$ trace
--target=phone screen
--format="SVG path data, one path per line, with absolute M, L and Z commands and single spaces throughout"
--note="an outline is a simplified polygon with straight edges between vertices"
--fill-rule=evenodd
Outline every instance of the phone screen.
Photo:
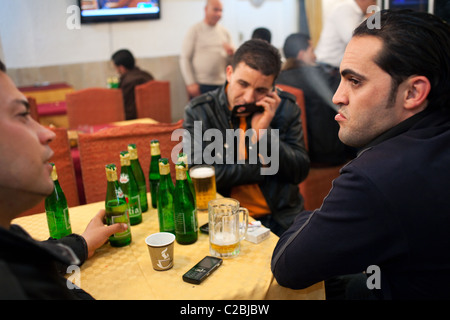
M 221 265 L 223 260 L 215 257 L 208 256 L 204 258 L 187 272 L 182 277 L 183 281 L 194 284 L 199 284 L 203 281 L 213 272 Z

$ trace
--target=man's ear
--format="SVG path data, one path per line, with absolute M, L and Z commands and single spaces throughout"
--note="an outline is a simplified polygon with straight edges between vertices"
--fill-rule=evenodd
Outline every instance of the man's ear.
M 431 86 L 430 82 L 427 77 L 423 76 L 412 76 L 405 81 L 404 106 L 406 110 L 413 111 L 421 111 L 425 109 L 428 96 L 431 90 Z
M 233 67 L 230 65 L 228 65 L 226 69 L 226 78 L 228 83 L 232 82 L 231 81 L 231 77 L 233 73 Z

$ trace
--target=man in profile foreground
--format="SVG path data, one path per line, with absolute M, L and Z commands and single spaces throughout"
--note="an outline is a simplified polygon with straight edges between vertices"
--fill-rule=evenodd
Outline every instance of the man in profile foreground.
M 41 201 L 53 191 L 54 187 L 51 175 L 52 167 L 49 162 L 53 154 L 49 144 L 56 137 L 52 130 L 45 128 L 31 118 L 27 100 L 6 74 L 4 65 L 0 60 L 0 211 L 0 299 L 93 299 L 90 295 L 79 288 L 69 289 L 63 275 L 71 264 L 79 266 L 94 254 L 95 250 L 104 244 L 110 235 L 127 229 L 127 224 L 118 224 L 107 226 L 103 225 L 104 210 L 100 211 L 91 221 L 82 235 L 73 234 L 59 240 L 51 240 L 40 242 L 33 240 L 28 233 L 19 226 L 10 224 L 12 220 Z
M 272 257 L 272 270 L 279 284 L 294 289 L 307 287 L 317 282 L 339 276 L 357 274 L 343 278 L 349 281 L 341 297 L 349 299 L 375 298 L 388 299 L 450 299 L 450 204 L 448 200 L 450 182 L 450 26 L 431 14 L 407 11 L 382 11 L 379 16 L 381 28 L 370 29 L 365 22 L 357 28 L 347 48 L 340 69 L 342 81 L 332 101 L 341 108 L 336 118 L 340 126 L 339 137 L 346 144 L 361 150 L 357 158 L 345 166 L 319 210 L 300 214 L 290 229 L 280 239 Z

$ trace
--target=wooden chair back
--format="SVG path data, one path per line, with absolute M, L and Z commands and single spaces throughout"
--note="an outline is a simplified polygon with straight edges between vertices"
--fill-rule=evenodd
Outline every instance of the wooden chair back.
M 170 86 L 170 82 L 164 81 L 151 80 L 141 85 L 135 86 L 135 96 L 137 116 L 139 118 L 151 118 L 160 122 L 168 123 L 172 122 L 171 109 Z
M 124 105 L 122 91 L 119 89 L 95 88 L 88 88 L 69 93 L 66 96 L 67 115 L 70 129 L 77 129 L 82 126 L 88 125 L 96 125 L 126 120 L 125 119 Z
M 81 168 L 86 199 L 86 203 L 90 203 L 105 200 L 106 192 L 106 183 L 105 165 L 113 163 L 117 166 L 120 172 L 120 160 L 119 153 L 127 149 L 128 144 L 134 143 L 137 147 L 138 153 L 138 158 L 147 181 L 147 190 L 149 190 L 149 185 L 148 178 L 151 156 L 150 141 L 156 139 L 160 141 L 161 158 L 169 158 L 171 165 L 171 171 L 172 177 L 175 177 L 175 170 L 174 165 L 171 160 L 171 153 L 175 146 L 181 142 L 171 140 L 172 132 L 177 129 L 182 129 L 183 119 L 175 123 L 139 124 L 140 123 L 125 126 L 121 126 L 105 129 L 95 133 L 89 134 L 79 134 L 79 138 L 78 145 L 80 153 Z

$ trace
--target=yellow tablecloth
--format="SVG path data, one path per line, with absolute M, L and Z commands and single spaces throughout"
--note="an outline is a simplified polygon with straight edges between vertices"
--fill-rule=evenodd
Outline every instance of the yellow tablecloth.
M 191 245 L 181 245 L 175 243 L 174 253 L 175 257 L 173 269 L 161 272 L 153 270 L 145 241 L 146 236 L 159 231 L 158 217 L 156 209 L 152 209 L 143 214 L 143 223 L 131 227 L 132 235 L 132 244 L 122 248 L 114 248 L 107 244 L 101 247 L 91 259 L 87 260 L 81 268 L 81 287 L 97 299 L 105 300 L 114 299 L 151 299 L 196 300 L 204 299 L 215 300 L 250 300 L 325 299 L 324 284 L 320 283 L 304 290 L 292 290 L 279 286 L 271 273 L 270 264 L 272 253 L 278 239 L 276 235 L 270 234 L 269 238 L 257 245 L 244 240 L 241 246 L 241 252 L 239 256 L 231 259 L 225 259 L 221 267 L 200 285 L 193 285 L 182 281 L 182 275 L 204 257 L 209 255 L 209 240 L 207 235 L 200 233 L 198 241 Z M 72 232 L 81 234 L 91 219 L 99 210 L 104 208 L 104 201 L 68 209 L 71 218 Z M 13 223 L 20 225 L 32 235 L 36 240 L 45 240 L 49 236 L 45 213 L 15 219 Z M 199 225 L 208 222 L 207 214 L 199 214 Z

